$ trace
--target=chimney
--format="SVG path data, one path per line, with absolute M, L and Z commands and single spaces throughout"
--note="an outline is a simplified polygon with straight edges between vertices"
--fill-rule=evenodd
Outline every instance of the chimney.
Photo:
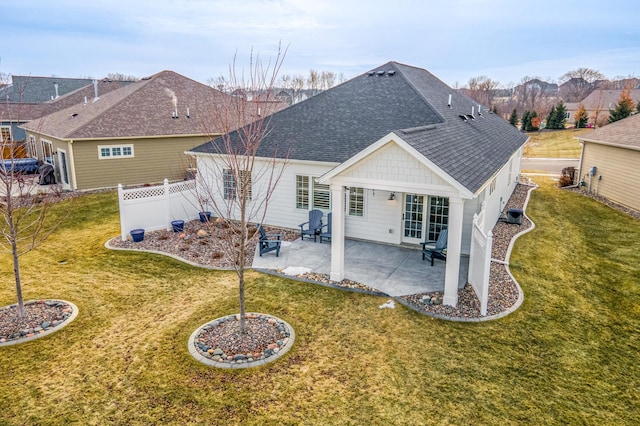
M 54 83 L 55 97 L 56 98 L 60 97 L 59 96 L 59 88 L 58 83 Z
M 98 82 L 97 80 L 93 80 L 94 92 L 94 98 L 93 102 L 97 101 L 99 99 L 98 92 Z

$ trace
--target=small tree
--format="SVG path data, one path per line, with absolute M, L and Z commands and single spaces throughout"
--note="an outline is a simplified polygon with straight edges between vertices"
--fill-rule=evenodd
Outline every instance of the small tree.
M 556 109 L 553 105 L 547 117 L 546 128 L 549 129 L 555 129 L 557 125 L 556 122 L 557 120 Z
M 578 110 L 577 110 L 575 118 L 575 124 L 576 128 L 583 128 L 587 126 L 589 116 L 587 111 L 583 104 L 579 104 Z
M 512 111 L 512 112 L 509 119 L 509 123 L 513 126 L 517 128 L 518 120 L 518 116 L 516 108 L 515 107 Z
M 229 81 L 231 85 L 253 93 L 264 93 L 266 98 L 257 103 L 240 96 L 225 96 L 217 100 L 218 105 L 213 117 L 213 123 L 223 134 L 210 142 L 215 159 L 211 161 L 199 161 L 197 189 L 202 211 L 210 208 L 222 223 L 208 222 L 210 226 L 222 225 L 228 235 L 220 241 L 222 250 L 233 260 L 232 265 L 238 277 L 240 320 L 240 334 L 245 334 L 245 271 L 248 253 L 256 249 L 252 239 L 256 229 L 252 222 L 262 223 L 271 197 L 286 165 L 286 158 L 275 151 L 269 159 L 257 154 L 262 142 L 269 132 L 271 108 L 276 108 L 274 87 L 285 53 L 279 49 L 274 63 L 263 66 L 260 58 L 251 54 L 249 71 L 238 73 L 235 58 L 230 70 Z
M 614 110 L 609 110 L 609 124 L 614 122 L 625 118 L 631 115 L 633 111 L 634 107 L 633 102 L 630 96 L 630 90 L 626 89 L 621 92 L 618 104 Z
M 566 107 L 562 101 L 559 101 L 557 105 L 553 106 L 547 118 L 547 123 L 546 127 L 549 129 L 564 129 L 566 124 Z

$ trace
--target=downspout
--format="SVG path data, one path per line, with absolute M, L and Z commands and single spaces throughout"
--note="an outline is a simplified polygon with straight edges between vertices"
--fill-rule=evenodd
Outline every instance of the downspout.
M 73 141 L 71 138 L 68 142 L 69 157 L 67 160 L 68 164 L 67 165 L 68 170 L 70 173 L 70 189 L 73 191 L 77 190 L 77 186 L 75 169 L 75 165 L 73 149 Z
M 584 141 L 580 140 L 579 141 L 582 146 L 580 158 L 579 162 L 578 183 L 569 186 L 563 187 L 561 188 L 564 189 L 572 189 L 580 187 L 581 178 L 582 174 L 582 170 L 584 154 L 584 149 L 585 145 Z

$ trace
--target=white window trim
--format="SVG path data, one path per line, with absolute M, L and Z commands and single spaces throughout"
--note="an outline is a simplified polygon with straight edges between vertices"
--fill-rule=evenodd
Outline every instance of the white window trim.
M 122 159 L 125 158 L 135 158 L 134 152 L 134 148 L 133 144 L 124 144 L 122 145 L 98 145 L 98 159 L 101 160 Z M 132 154 L 128 155 L 121 154 L 113 156 L 113 150 L 119 148 L 121 153 L 124 151 L 124 148 L 130 148 Z M 108 149 L 111 154 L 108 156 L 104 156 L 102 152 L 103 149 Z
M 4 130 L 4 129 L 8 130 L 9 139 L 7 140 L 2 139 L 2 143 L 3 142 L 13 141 L 12 131 L 11 126 L 6 125 L 2 125 L 1 127 L 0 125 L 0 129 Z M 2 134 L 2 132 L 1 131 L 0 134 L 0 138 Z
M 42 150 L 43 162 L 51 165 L 55 166 L 55 155 L 53 151 L 53 143 L 50 141 L 45 139 L 41 139 L 41 146 Z M 50 147 L 50 152 L 51 156 L 47 157 L 47 151 L 45 148 L 45 144 L 48 144 Z M 48 159 L 47 158 L 51 158 L 50 162 L 46 160 Z
M 295 176 L 295 205 L 297 210 L 305 210 L 305 211 L 309 210 L 311 194 L 312 194 L 312 187 L 311 182 L 313 178 L 307 175 L 297 174 Z M 300 203 L 299 196 L 298 177 L 306 178 L 306 194 L 302 194 L 302 199 Z M 306 206 L 303 205 L 306 204 Z
M 346 213 L 348 217 L 358 220 L 365 220 L 366 214 L 367 197 L 368 191 L 367 189 L 354 187 L 349 189 L 348 194 L 345 205 L 346 209 Z M 354 189 L 358 189 L 362 190 L 362 215 L 351 214 L 351 204 L 352 190 Z

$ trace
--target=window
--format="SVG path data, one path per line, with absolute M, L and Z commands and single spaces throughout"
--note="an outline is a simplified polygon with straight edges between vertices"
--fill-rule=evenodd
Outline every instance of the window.
M 134 157 L 133 149 L 133 145 L 103 145 L 98 147 L 99 159 L 113 159 L 130 157 Z
M 494 178 L 490 184 L 489 191 L 489 195 L 490 195 L 495 191 L 496 187 L 496 181 Z
M 355 216 L 362 217 L 364 212 L 364 192 L 363 188 L 357 188 L 351 187 L 349 193 L 349 216 Z
M 309 210 L 309 176 L 296 175 L 296 208 L 300 209 Z
M 5 142 L 10 141 L 11 139 L 11 128 L 8 126 L 1 126 L 0 129 L 0 141 Z
M 243 187 L 246 192 L 247 199 L 252 200 L 252 179 L 249 171 L 240 171 L 238 175 L 240 186 L 238 183 L 232 169 L 223 169 L 223 185 L 224 199 L 229 200 L 234 200 L 238 195 L 242 195 Z
M 31 134 L 28 139 L 28 154 L 33 158 L 37 158 L 38 156 L 37 154 L 36 141 L 35 137 Z
M 440 234 L 441 230 L 447 227 L 448 223 L 449 203 L 449 199 L 445 197 L 429 197 L 429 222 L 427 240 L 436 242 Z
M 42 140 L 41 141 L 43 156 L 43 161 L 48 164 L 53 165 L 54 165 L 53 150 L 52 144 L 50 141 Z
M 223 174 L 223 183 L 224 199 L 228 200 L 232 200 L 236 198 L 236 182 L 235 177 L 231 169 L 224 169 Z
M 314 181 L 313 186 L 313 209 L 318 209 L 327 211 L 331 210 L 330 193 L 330 185 L 320 184 Z

